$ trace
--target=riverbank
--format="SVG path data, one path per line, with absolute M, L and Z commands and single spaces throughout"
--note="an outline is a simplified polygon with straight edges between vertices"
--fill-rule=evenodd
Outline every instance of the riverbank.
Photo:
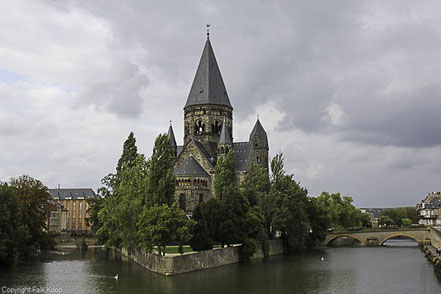
M 240 246 L 231 246 L 233 247 L 220 248 L 211 250 L 196 252 L 192 252 L 176 255 L 170 255 L 162 256 L 137 250 L 132 252 L 123 249 L 113 248 L 116 252 L 139 264 L 145 268 L 151 271 L 162 275 L 169 276 L 196 271 L 237 263 L 239 262 L 240 254 Z M 286 253 L 282 240 L 269 240 L 265 249 L 262 243 L 257 246 L 256 252 L 252 255 L 251 259 L 258 259 L 275 255 Z

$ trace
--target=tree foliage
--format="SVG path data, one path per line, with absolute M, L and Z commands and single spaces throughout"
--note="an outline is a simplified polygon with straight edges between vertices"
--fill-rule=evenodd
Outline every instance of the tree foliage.
M 176 179 L 173 173 L 174 152 L 170 145 L 168 135 L 162 134 L 156 138 L 152 156 L 148 163 L 149 167 L 147 177 L 147 197 L 146 202 L 148 206 L 167 204 L 169 207 L 175 202 L 175 191 Z
M 385 209 L 380 212 L 380 216 L 388 216 L 392 221 L 391 225 L 395 225 L 399 226 L 406 225 L 403 223 L 403 219 L 408 219 L 414 224 L 418 223 L 419 219 L 419 218 L 415 209 L 415 207 L 399 207 L 395 208 L 391 208 Z
M 143 211 L 139 219 L 138 224 L 139 229 L 138 233 L 138 237 L 140 241 L 140 247 L 151 253 L 156 245 L 159 253 L 165 255 L 165 246 L 172 241 L 178 241 L 180 244 L 189 242 L 192 237 L 192 228 L 194 225 L 194 221 L 188 219 L 183 210 L 176 207 L 176 205 L 168 206 L 167 204 L 155 205 Z
M 125 168 L 131 168 L 134 166 L 138 156 L 136 143 L 136 139 L 133 132 L 130 132 L 130 133 L 126 141 L 124 142 L 123 147 L 123 152 L 118 162 L 116 169 L 117 173 L 122 171 Z
M 18 203 L 17 199 L 8 185 L 0 183 L 0 265 L 10 265 L 13 261 L 17 252 L 18 240 L 17 232 L 18 226 Z

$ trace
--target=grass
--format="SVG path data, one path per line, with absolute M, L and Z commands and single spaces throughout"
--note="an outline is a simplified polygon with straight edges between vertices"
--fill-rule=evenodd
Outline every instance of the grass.
M 174 254 L 179 253 L 178 250 L 178 246 L 167 246 L 165 250 L 165 253 L 168 254 Z M 183 249 L 184 253 L 187 252 L 193 252 L 192 248 L 190 246 L 186 245 L 187 246 L 183 246 Z

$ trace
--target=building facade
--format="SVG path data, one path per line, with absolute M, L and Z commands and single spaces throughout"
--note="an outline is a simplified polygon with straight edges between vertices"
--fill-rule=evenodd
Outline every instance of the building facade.
M 90 234 L 90 229 L 86 221 L 88 214 L 88 205 L 87 200 L 89 199 L 98 197 L 92 189 L 59 189 L 49 189 L 50 194 L 56 203 L 56 208 L 51 211 L 49 226 L 49 231 L 54 233 L 57 225 L 60 233 L 83 234 Z
M 434 226 L 441 226 L 441 191 L 433 192 L 428 194 L 417 206 L 417 211 L 420 218 L 419 223 L 420 224 Z
M 268 170 L 268 157 L 269 147 L 267 135 L 259 119 L 256 122 L 247 141 L 237 142 L 233 140 L 233 109 L 219 68 L 210 42 L 209 33 L 207 38 L 191 89 L 184 107 L 184 132 L 183 145 L 177 145 L 172 126 L 167 130 L 171 145 L 175 154 L 174 173 L 176 177 L 176 200 L 179 206 L 190 215 L 197 204 L 215 195 L 214 189 L 215 169 L 218 157 L 232 150 L 234 154 L 238 185 L 243 181 L 249 166 L 254 163 L 264 165 Z

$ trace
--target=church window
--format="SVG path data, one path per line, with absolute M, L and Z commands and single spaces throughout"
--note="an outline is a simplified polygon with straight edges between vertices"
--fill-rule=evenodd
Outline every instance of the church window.
M 205 196 L 203 194 L 199 194 L 199 202 L 200 204 L 203 200 L 203 196 Z
M 184 194 L 180 194 L 179 197 L 179 208 L 183 210 L 187 209 L 186 208 L 186 195 Z
M 221 154 L 224 154 L 224 147 L 222 145 L 221 150 Z
M 256 159 L 257 163 L 260 163 L 260 157 L 258 155 Z

